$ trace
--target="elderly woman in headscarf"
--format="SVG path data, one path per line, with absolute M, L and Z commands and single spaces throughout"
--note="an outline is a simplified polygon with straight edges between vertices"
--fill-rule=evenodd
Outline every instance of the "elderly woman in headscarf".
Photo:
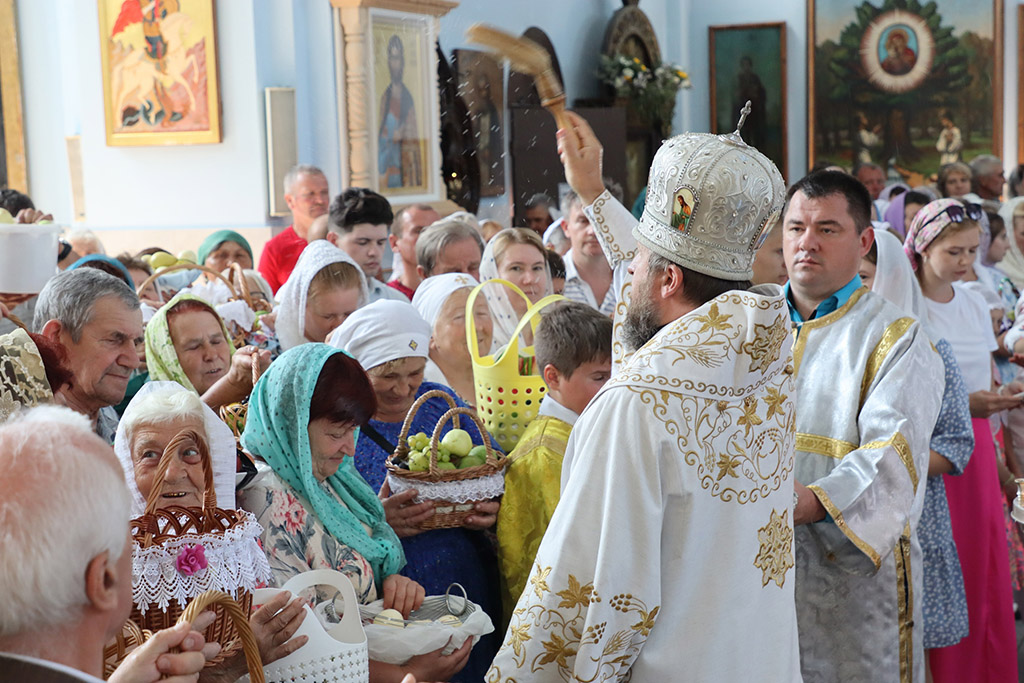
M 296 574 L 326 567 L 344 573 L 352 582 L 360 602 L 367 603 L 382 597 L 385 608 L 395 608 L 405 616 L 422 603 L 424 587 L 398 573 L 406 562 L 401 543 L 386 520 L 381 502 L 353 466 L 352 459 L 358 432 L 377 408 L 372 386 L 359 364 L 347 355 L 324 344 L 306 343 L 285 352 L 259 381 L 250 400 L 242 445 L 258 459 L 262 476 L 240 493 L 243 507 L 255 513 L 264 527 L 263 544 L 269 559 L 275 583 L 282 584 Z M 371 661 L 371 681 L 397 681 L 406 673 L 414 673 L 419 680 L 445 680 L 465 663 L 469 645 L 448 656 L 441 656 L 440 650 L 411 659 L 403 668 Z
M 209 303 L 189 292 L 181 292 L 175 296 L 153 316 L 145 328 L 145 346 L 147 366 L 151 379 L 173 381 L 198 394 L 210 407 L 215 408 L 242 400 L 252 391 L 252 369 L 253 355 L 258 353 L 260 366 L 264 371 L 270 362 L 270 353 L 247 346 L 236 351 L 224 322 Z
M 388 521 L 402 540 L 407 563 L 402 573 L 423 585 L 430 594 L 443 594 L 451 582 L 459 582 L 466 590 L 469 598 L 484 608 L 496 623 L 501 612 L 497 587 L 495 550 L 481 531 L 495 524 L 499 503 L 495 501 L 477 503 L 475 511 L 460 528 L 423 531 L 417 526 L 433 514 L 432 502 L 412 503 L 419 493 L 414 489 L 392 495 L 386 483 L 385 459 L 395 450 L 403 423 L 413 403 L 428 390 L 444 391 L 460 406 L 466 406 L 449 387 L 423 380 L 430 345 L 431 329 L 411 304 L 390 300 L 379 300 L 357 311 L 330 336 L 328 343 L 349 353 L 365 368 L 375 396 L 376 405 L 356 444 L 355 467 L 372 489 L 381 491 Z M 466 669 L 458 680 L 481 681 L 499 644 L 496 637 L 486 636 L 475 648 Z M 450 407 L 442 397 L 432 397 L 421 406 L 411 424 L 410 435 L 422 432 L 431 435 L 440 418 Z M 482 443 L 482 438 L 475 426 L 463 419 L 462 424 L 476 445 Z M 442 428 L 442 436 L 453 428 L 450 422 Z
M 967 391 L 949 341 L 931 336 L 945 367 L 945 384 L 940 412 L 930 440 L 931 450 L 923 509 L 918 527 L 918 535 L 923 555 L 923 590 L 924 648 L 928 650 L 956 644 L 968 633 L 967 605 L 960 563 L 953 537 L 943 475 L 954 476 L 962 474 L 975 447 Z M 862 263 L 861 274 L 863 283 L 908 314 L 918 319 L 928 334 L 932 336 L 923 295 L 899 240 L 886 232 L 877 232 L 870 254 L 875 262 L 866 258 Z
M 499 278 L 513 283 L 524 293 L 532 304 L 553 293 L 552 279 L 548 270 L 546 254 L 543 243 L 536 233 L 524 228 L 510 228 L 501 231 L 488 242 L 480 266 L 481 282 Z M 495 283 L 484 287 L 483 291 L 486 297 L 493 320 L 493 349 L 499 349 L 509 343 L 517 325 L 528 308 L 527 302 L 506 287 Z M 528 341 L 533 338 L 528 328 L 524 334 Z
M 197 443 L 185 440 L 171 457 L 162 482 L 156 480 L 164 451 L 181 432 L 190 430 L 206 443 L 209 452 L 217 508 L 235 509 L 235 440 L 230 430 L 197 395 L 175 382 L 158 382 L 147 383 L 132 400 L 119 423 L 114 445 L 132 499 L 131 514 L 137 518 L 145 513 L 148 499 L 156 495 L 156 510 L 177 507 L 202 508 L 205 495 L 205 472 Z M 212 575 L 210 587 L 233 594 L 239 590 L 254 591 L 270 571 L 256 539 L 261 531 L 254 518 L 250 517 L 232 532 L 236 539 L 220 541 L 221 547 L 212 547 L 217 541 L 204 541 L 209 561 L 217 561 L 224 570 Z M 292 638 L 304 618 L 302 599 L 281 594 L 251 614 L 250 622 L 259 647 L 262 661 L 266 664 L 286 656 L 306 643 L 306 636 Z M 160 568 L 144 551 L 136 550 L 133 556 L 133 596 L 137 603 L 141 595 L 150 604 L 159 602 L 167 588 L 163 582 L 152 583 L 152 577 Z M 240 650 L 236 655 L 205 671 L 199 680 L 234 680 L 247 672 L 244 656 Z
M 294 269 L 278 293 L 275 329 L 283 351 L 308 342 L 324 342 L 330 332 L 339 326 L 357 309 L 367 303 L 369 295 L 365 276 L 361 268 L 347 253 L 324 240 L 317 240 L 310 243 L 303 251 Z
M 473 277 L 462 273 L 447 273 L 426 278 L 416 290 L 412 303 L 420 315 L 431 327 L 429 350 L 423 380 L 452 388 L 458 397 L 472 407 L 476 404 L 472 359 L 469 348 L 470 341 L 467 337 L 466 312 L 468 298 L 472 290 L 478 283 Z M 491 349 L 492 324 L 486 298 L 478 295 L 472 311 L 475 340 L 479 355 L 487 355 Z
M 197 255 L 197 262 L 218 272 L 222 272 L 237 263 L 244 269 L 251 269 L 253 265 L 253 256 L 251 248 L 246 239 L 237 232 L 229 230 L 219 230 L 207 237 L 200 246 Z

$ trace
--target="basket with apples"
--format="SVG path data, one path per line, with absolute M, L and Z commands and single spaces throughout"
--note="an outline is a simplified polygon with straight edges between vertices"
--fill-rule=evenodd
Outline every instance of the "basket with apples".
M 475 503 L 499 497 L 504 493 L 504 470 L 508 459 L 499 451 L 495 451 L 486 428 L 472 409 L 458 406 L 449 394 L 439 390 L 431 390 L 420 396 L 410 409 L 404 422 L 396 451 L 387 459 L 388 482 L 393 495 L 413 488 L 419 492 L 416 502 L 429 501 L 434 502 L 434 514 L 419 526 L 424 529 L 460 527 L 466 517 L 473 513 Z M 430 435 L 422 432 L 410 436 L 411 424 L 420 407 L 428 400 L 435 397 L 443 398 L 449 405 L 449 410 L 443 414 Z M 475 422 L 484 443 L 474 445 L 470 433 L 460 428 L 460 419 Z M 450 421 L 454 427 L 442 437 L 441 432 Z

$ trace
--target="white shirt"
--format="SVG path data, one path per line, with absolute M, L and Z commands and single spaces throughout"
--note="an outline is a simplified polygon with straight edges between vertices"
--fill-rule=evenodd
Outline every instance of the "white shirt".
M 936 334 L 949 342 L 960 367 L 968 393 L 992 389 L 992 364 L 991 353 L 998 348 L 987 304 L 981 296 L 958 282 L 953 284 L 954 296 L 948 303 L 942 303 L 928 299 L 926 303 L 931 325 Z
M 378 300 L 384 299 L 393 300 L 409 303 L 409 299 L 404 294 L 372 277 L 366 277 L 369 293 L 369 298 L 368 303 L 372 303 Z
M 549 394 L 547 394 L 542 401 L 538 412 L 538 416 L 546 416 L 558 419 L 568 424 L 573 427 L 579 417 L 579 414 L 562 405 Z
M 610 316 L 614 313 L 617 300 L 616 295 L 616 289 L 612 283 L 608 289 L 602 302 L 598 302 L 591 286 L 580 275 L 573 260 L 573 252 L 571 248 L 563 257 L 566 270 L 564 296 L 573 301 L 586 304 L 606 315 Z

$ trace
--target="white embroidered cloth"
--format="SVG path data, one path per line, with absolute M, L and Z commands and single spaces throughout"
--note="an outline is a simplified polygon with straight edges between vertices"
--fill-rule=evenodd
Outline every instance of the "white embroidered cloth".
M 251 512 L 236 510 L 242 521 L 223 534 L 186 534 L 163 544 L 143 549 L 133 543 L 132 571 L 133 581 L 133 601 L 140 611 L 145 612 L 153 606 L 165 611 L 172 599 L 183 605 L 202 592 L 209 590 L 220 590 L 235 596 L 241 591 L 255 591 L 257 585 L 270 579 L 270 568 L 265 554 L 256 541 L 263 529 Z M 188 576 L 177 570 L 176 563 L 179 554 L 188 546 L 203 545 L 207 567 Z

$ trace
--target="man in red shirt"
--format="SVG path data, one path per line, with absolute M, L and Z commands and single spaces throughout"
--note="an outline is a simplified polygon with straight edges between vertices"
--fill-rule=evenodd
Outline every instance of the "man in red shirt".
M 399 291 L 411 300 L 422 279 L 417 271 L 416 244 L 420 234 L 426 227 L 440 219 L 440 214 L 428 204 L 414 204 L 403 209 L 396 215 L 391 227 L 389 242 L 395 257 L 392 278 L 387 285 Z
M 284 177 L 285 200 L 292 213 L 292 225 L 266 243 L 263 249 L 258 269 L 270 285 L 275 294 L 288 278 L 308 240 L 308 231 L 313 220 L 327 212 L 330 199 L 327 180 L 320 168 L 309 165 L 299 165 L 292 168 Z

